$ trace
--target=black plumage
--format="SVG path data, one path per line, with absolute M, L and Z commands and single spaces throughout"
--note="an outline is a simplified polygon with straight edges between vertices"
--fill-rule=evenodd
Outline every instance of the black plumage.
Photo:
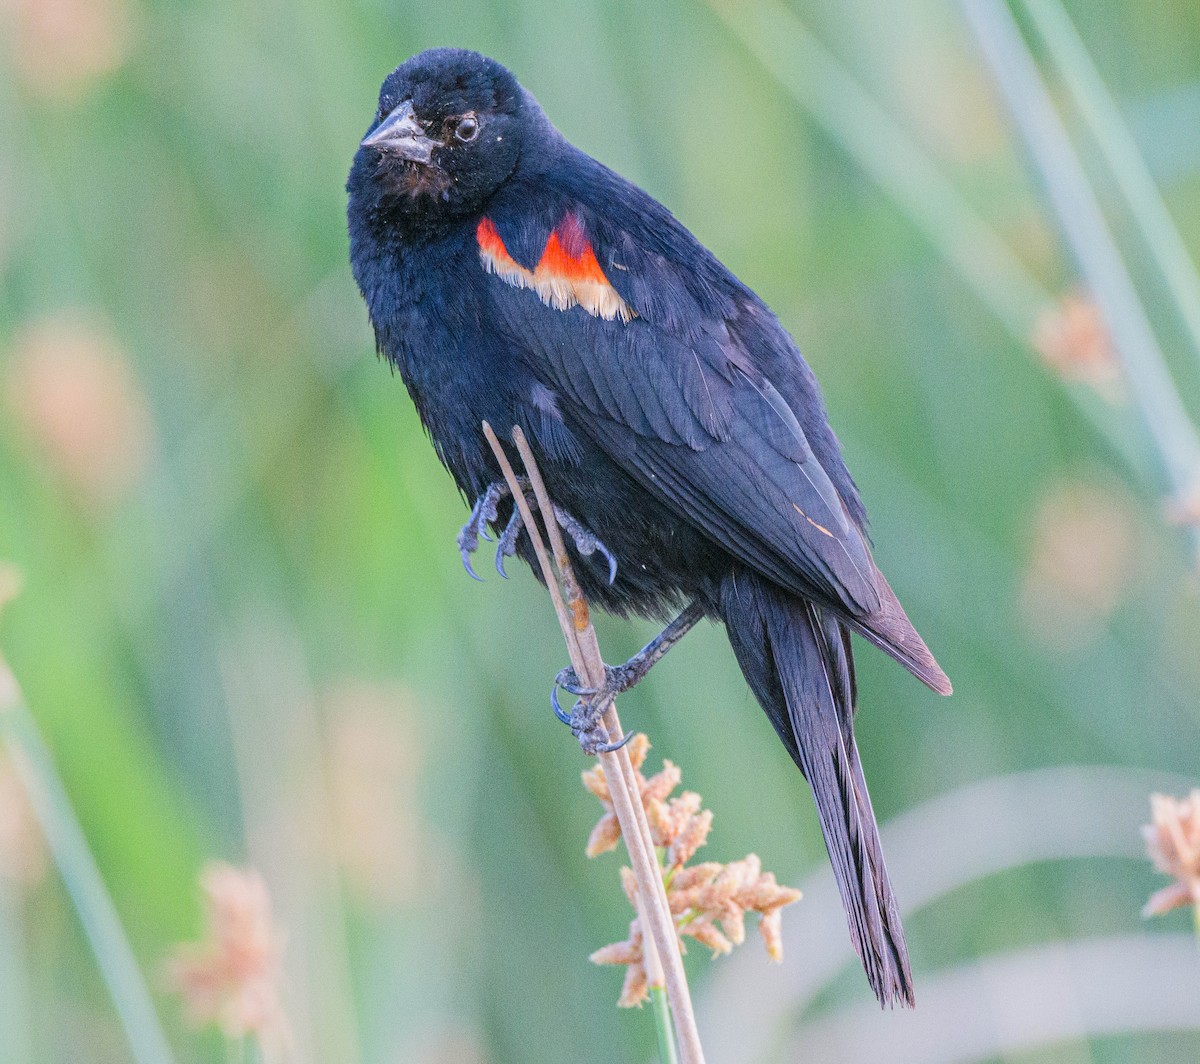
M 856 948 L 880 1001 L 912 1002 L 912 985 L 903 935 L 854 741 L 855 681 L 849 634 L 857 631 L 935 690 L 947 694 L 951 687 L 872 560 L 862 503 L 828 422 L 815 377 L 777 318 L 659 203 L 567 142 L 505 68 L 475 53 L 447 49 L 421 53 L 384 81 L 378 113 L 354 160 L 348 183 L 352 267 L 370 312 L 380 351 L 398 368 L 442 460 L 469 499 L 479 498 L 500 475 L 479 426 L 486 419 L 502 434 L 519 424 L 532 443 L 553 499 L 600 539 L 618 562 L 615 581 L 599 553 L 575 558 L 587 596 L 611 612 L 659 617 L 688 605 L 725 624 L 739 664 L 782 741 L 812 787 Z M 507 523 L 511 502 L 500 503 L 496 525 Z M 517 552 L 530 560 L 523 536 Z

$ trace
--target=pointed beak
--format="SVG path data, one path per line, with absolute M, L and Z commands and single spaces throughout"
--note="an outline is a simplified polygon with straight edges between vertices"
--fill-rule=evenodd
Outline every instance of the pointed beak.
M 377 127 L 362 140 L 361 145 L 374 148 L 417 163 L 428 164 L 431 160 L 432 150 L 440 144 L 425 136 L 423 129 L 416 119 L 411 101 L 404 101 L 385 117 Z

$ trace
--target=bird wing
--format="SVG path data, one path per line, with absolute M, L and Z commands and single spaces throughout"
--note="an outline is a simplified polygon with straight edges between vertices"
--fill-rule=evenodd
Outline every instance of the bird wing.
M 479 222 L 475 237 L 503 332 L 523 351 L 535 376 L 552 391 L 563 417 L 657 497 L 740 560 L 782 586 L 856 616 L 869 616 L 881 605 L 877 575 L 864 534 L 852 512 L 861 504 L 839 492 L 809 439 L 815 430 L 843 480 L 853 488 L 825 422 L 817 388 L 793 343 L 765 305 L 728 273 L 664 208 L 622 181 L 621 196 L 598 196 L 615 204 L 616 217 L 574 197 L 553 197 L 553 207 L 495 209 Z

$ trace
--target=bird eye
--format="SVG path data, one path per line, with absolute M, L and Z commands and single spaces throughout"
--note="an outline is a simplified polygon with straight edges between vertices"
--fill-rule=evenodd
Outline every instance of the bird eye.
M 479 131 L 479 122 L 474 115 L 466 115 L 459 119 L 454 130 L 454 135 L 459 142 L 467 143 L 474 140 L 477 136 Z

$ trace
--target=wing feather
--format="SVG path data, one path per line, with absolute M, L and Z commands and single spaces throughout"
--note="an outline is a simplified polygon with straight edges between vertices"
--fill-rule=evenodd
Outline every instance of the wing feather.
M 570 254 L 593 256 L 598 272 L 633 311 L 630 320 L 607 320 L 578 305 L 561 309 L 543 304 L 532 292 L 496 289 L 495 303 L 510 336 L 523 348 L 532 372 L 559 396 L 563 415 L 573 427 L 626 468 L 640 483 L 735 556 L 783 586 L 855 616 L 867 617 L 881 606 L 877 575 L 863 530 L 851 516 L 858 507 L 857 496 L 847 501 L 834 482 L 853 485 L 837 451 L 826 438 L 810 439 L 801 423 L 812 420 L 811 411 L 796 410 L 796 397 L 821 404 L 806 366 L 792 343 L 765 309 L 660 207 L 675 247 L 643 217 L 624 227 L 573 198 L 559 203 L 556 216 L 540 220 L 547 241 L 567 232 Z M 501 237 L 521 233 L 527 259 L 534 222 L 500 217 L 494 229 Z M 763 368 L 771 367 L 781 387 Z

